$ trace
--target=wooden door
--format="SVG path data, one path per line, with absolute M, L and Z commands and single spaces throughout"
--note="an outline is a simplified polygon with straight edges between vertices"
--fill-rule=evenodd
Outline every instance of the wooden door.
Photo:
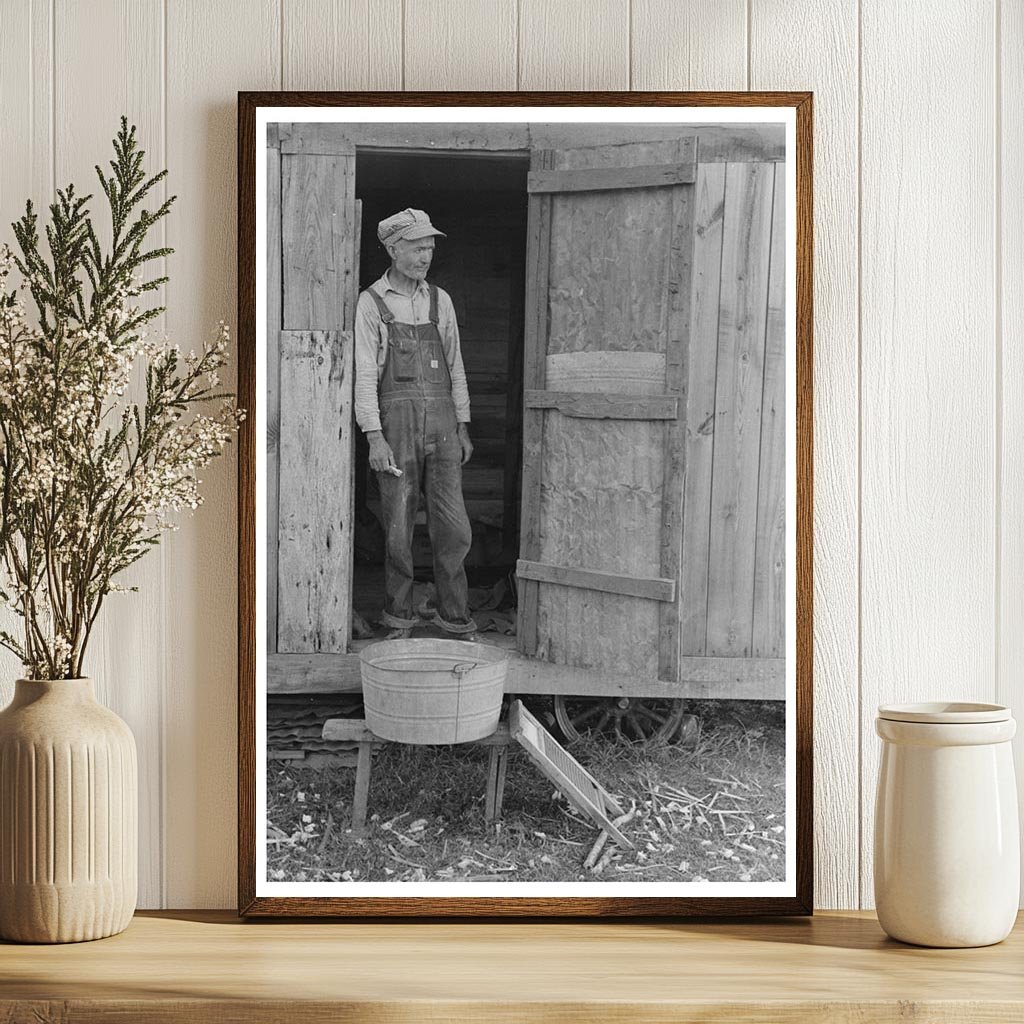
M 678 585 L 680 571 L 685 443 L 684 402 L 691 291 L 695 139 L 686 138 L 595 147 L 535 150 L 531 159 L 526 314 L 522 539 L 517 572 L 520 582 L 519 650 L 524 654 L 560 664 L 626 674 L 631 679 L 675 681 L 679 678 L 680 619 Z
M 359 212 L 354 194 L 355 149 L 325 154 L 307 151 L 300 140 L 282 139 L 280 147 L 280 329 L 277 335 L 277 394 L 270 396 L 270 422 L 278 412 L 276 596 L 276 634 L 270 646 L 280 654 L 346 652 L 351 635 L 351 597 L 353 498 L 353 327 L 358 288 Z

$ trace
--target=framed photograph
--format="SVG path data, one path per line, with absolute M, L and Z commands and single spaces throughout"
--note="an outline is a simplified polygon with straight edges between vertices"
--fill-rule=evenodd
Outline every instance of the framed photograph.
M 245 408 L 239 466 L 239 902 L 242 915 L 422 916 L 641 916 L 812 913 L 812 278 L 811 93 L 239 93 L 239 404 Z

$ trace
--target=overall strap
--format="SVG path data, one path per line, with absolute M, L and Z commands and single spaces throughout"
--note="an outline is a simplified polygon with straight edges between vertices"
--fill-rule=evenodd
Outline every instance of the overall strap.
M 395 319 L 394 315 L 374 288 L 369 288 L 365 290 L 374 300 L 378 308 L 382 320 L 385 324 L 389 324 Z
M 438 287 L 430 282 L 429 287 L 430 300 L 429 315 L 430 322 L 437 326 L 439 321 L 438 312 Z

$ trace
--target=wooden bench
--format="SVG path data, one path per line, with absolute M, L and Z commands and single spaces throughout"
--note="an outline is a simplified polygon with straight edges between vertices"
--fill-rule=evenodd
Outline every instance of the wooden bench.
M 324 739 L 358 743 L 355 787 L 351 826 L 354 832 L 365 831 L 372 765 L 373 747 L 393 742 L 380 737 L 369 730 L 364 719 L 338 719 L 326 720 L 322 734 Z M 497 730 L 491 735 L 473 742 L 477 745 L 489 748 L 488 775 L 485 796 L 485 821 L 490 824 L 501 816 L 507 765 L 507 752 L 512 740 L 507 723 L 499 723 Z

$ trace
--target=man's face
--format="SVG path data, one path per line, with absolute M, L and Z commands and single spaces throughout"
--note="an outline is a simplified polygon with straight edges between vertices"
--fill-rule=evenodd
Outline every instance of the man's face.
M 414 280 L 422 280 L 426 275 L 431 263 L 435 244 L 433 235 L 425 238 L 413 240 L 399 239 L 392 247 L 392 256 L 396 269 L 401 273 Z

